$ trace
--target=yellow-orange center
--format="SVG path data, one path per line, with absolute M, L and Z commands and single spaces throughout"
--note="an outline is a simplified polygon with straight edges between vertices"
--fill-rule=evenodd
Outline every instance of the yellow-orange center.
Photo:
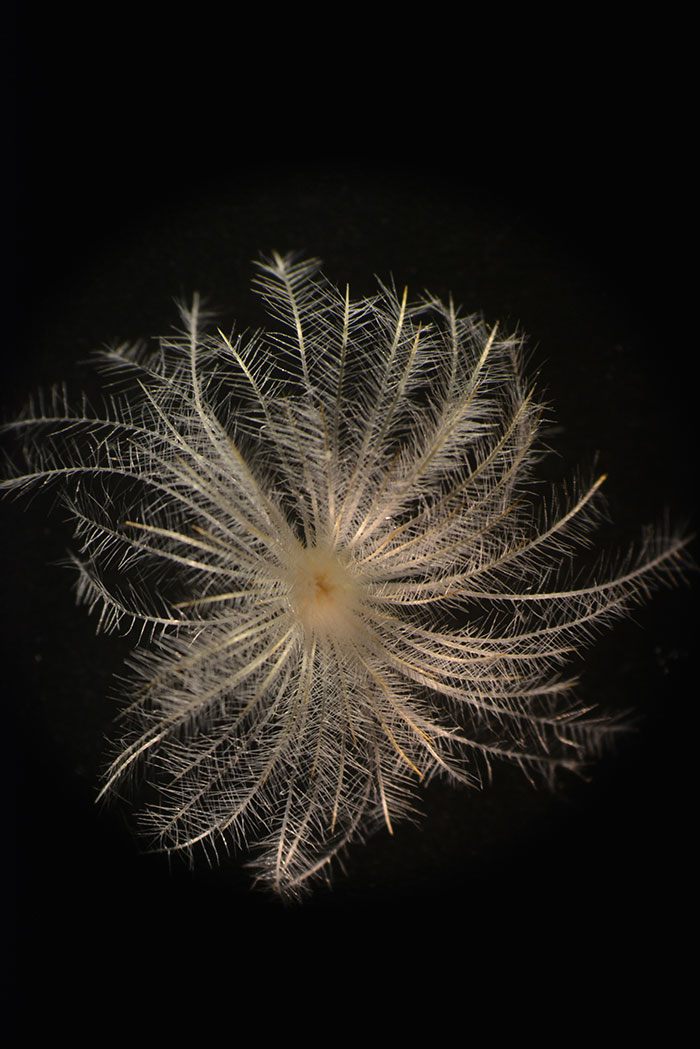
M 307 631 L 344 637 L 356 624 L 355 614 L 360 603 L 357 583 L 336 551 L 319 547 L 310 547 L 299 552 L 290 572 L 290 606 Z

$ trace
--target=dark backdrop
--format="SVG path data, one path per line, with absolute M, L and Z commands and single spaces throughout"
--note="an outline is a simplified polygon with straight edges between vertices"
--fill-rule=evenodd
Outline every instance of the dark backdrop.
M 543 467 L 556 477 L 599 456 L 614 524 L 603 537 L 623 545 L 668 508 L 673 520 L 693 519 L 697 372 L 686 245 L 692 221 L 684 159 L 677 146 L 682 107 L 655 107 L 643 73 L 632 92 L 545 91 L 527 105 L 517 89 L 492 112 L 450 83 L 446 110 L 418 92 L 404 108 L 370 90 L 344 99 L 313 81 L 300 91 L 241 74 L 210 92 L 182 89 L 188 71 L 176 65 L 143 83 L 122 52 L 110 80 L 116 48 L 94 49 L 78 67 L 54 48 L 49 29 L 19 37 L 16 160 L 5 197 L 13 230 L 8 265 L 2 397 L 7 415 L 17 412 L 29 390 L 65 379 L 76 392 L 91 381 L 82 363 L 103 342 L 161 334 L 175 317 L 172 298 L 198 289 L 243 326 L 263 319 L 249 288 L 251 261 L 259 251 L 299 249 L 324 258 L 327 275 L 361 293 L 371 290 L 375 273 L 419 292 L 427 288 L 529 333 L 532 361 L 558 420 L 552 442 L 561 454 Z M 129 646 L 129 639 L 94 637 L 94 623 L 72 603 L 70 574 L 56 565 L 70 544 L 70 529 L 39 500 L 2 506 L 3 618 L 8 804 L 17 813 L 17 920 L 22 988 L 95 987 L 116 973 L 132 987 L 177 984 L 177 973 L 211 970 L 241 989 L 263 972 L 270 981 L 302 968 L 315 974 L 355 957 L 364 959 L 362 979 L 380 987 L 388 968 L 424 973 L 431 958 L 466 975 L 479 966 L 529 970 L 528 958 L 537 957 L 545 985 L 586 950 L 607 970 L 617 956 L 627 965 L 684 920 L 688 869 L 689 726 L 696 618 L 691 588 L 661 594 L 590 650 L 581 694 L 610 708 L 633 706 L 641 715 L 639 731 L 585 783 L 572 781 L 557 795 L 534 791 L 517 772 L 503 767 L 481 795 L 436 785 L 425 792 L 425 819 L 353 849 L 332 888 L 289 910 L 251 889 L 235 857 L 215 871 L 139 854 L 119 811 L 94 806 L 104 736 L 115 712 L 109 684 Z

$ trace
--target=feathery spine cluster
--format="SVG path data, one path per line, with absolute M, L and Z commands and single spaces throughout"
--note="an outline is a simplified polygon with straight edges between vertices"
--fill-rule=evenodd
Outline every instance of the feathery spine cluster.
M 112 392 L 101 413 L 71 409 L 61 395 L 30 409 L 8 428 L 24 436 L 24 460 L 2 487 L 19 491 L 55 481 L 76 522 L 79 597 L 99 611 L 101 628 L 138 624 L 143 638 L 133 655 L 126 731 L 102 792 L 118 791 L 138 771 L 157 794 L 141 816 L 142 828 L 160 848 L 178 850 L 255 842 L 258 876 L 284 894 L 303 892 L 350 840 L 411 812 L 418 784 L 437 774 L 475 785 L 495 760 L 505 759 L 551 778 L 558 768 L 577 768 L 599 749 L 616 724 L 577 707 L 562 667 L 578 648 L 654 583 L 675 578 L 682 563 L 682 537 L 648 533 L 639 552 L 610 573 L 601 564 L 585 579 L 572 569 L 576 546 L 589 541 L 601 479 L 553 497 L 538 511 L 531 496 L 541 410 L 522 374 L 522 342 L 430 296 L 416 304 L 381 283 L 375 296 L 355 302 L 319 275 L 319 263 L 274 255 L 260 263 L 256 285 L 280 331 L 244 337 L 217 331 L 197 299 L 181 313 L 183 327 L 151 352 L 123 346 L 100 355 Z

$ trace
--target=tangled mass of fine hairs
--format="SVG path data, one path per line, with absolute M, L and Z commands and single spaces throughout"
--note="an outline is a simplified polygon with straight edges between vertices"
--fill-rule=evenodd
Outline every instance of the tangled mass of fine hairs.
M 182 328 L 150 350 L 121 347 L 100 354 L 109 387 L 103 408 L 69 407 L 63 394 L 40 400 L 8 427 L 21 436 L 21 458 L 2 487 L 20 492 L 55 481 L 77 524 L 79 597 L 98 612 L 102 629 L 139 626 L 120 750 L 105 776 L 103 795 L 147 779 L 151 796 L 139 823 L 153 845 L 169 851 L 251 845 L 259 878 L 281 893 L 293 895 L 307 889 L 349 842 L 412 811 L 418 785 L 437 775 L 476 785 L 499 758 L 552 778 L 558 768 L 578 768 L 600 749 L 617 724 L 576 705 L 564 666 L 571 654 L 657 583 L 676 578 L 684 562 L 683 537 L 652 532 L 611 571 L 599 560 L 584 577 L 574 566 L 576 547 L 588 541 L 597 516 L 602 478 L 552 494 L 538 505 L 531 495 L 542 411 L 522 373 L 522 341 L 429 296 L 414 304 L 390 285 L 356 302 L 321 276 L 318 262 L 274 254 L 260 262 L 255 283 L 278 330 L 239 337 L 218 330 L 197 299 L 180 310 Z

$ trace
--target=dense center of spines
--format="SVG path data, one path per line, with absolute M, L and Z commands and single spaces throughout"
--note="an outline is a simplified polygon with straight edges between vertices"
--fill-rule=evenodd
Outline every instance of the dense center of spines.
M 305 631 L 338 637 L 345 636 L 356 628 L 356 615 L 360 602 L 360 591 L 357 580 L 349 570 L 341 554 L 337 550 L 321 547 L 299 548 L 289 567 L 289 598 L 290 610 L 300 621 Z

